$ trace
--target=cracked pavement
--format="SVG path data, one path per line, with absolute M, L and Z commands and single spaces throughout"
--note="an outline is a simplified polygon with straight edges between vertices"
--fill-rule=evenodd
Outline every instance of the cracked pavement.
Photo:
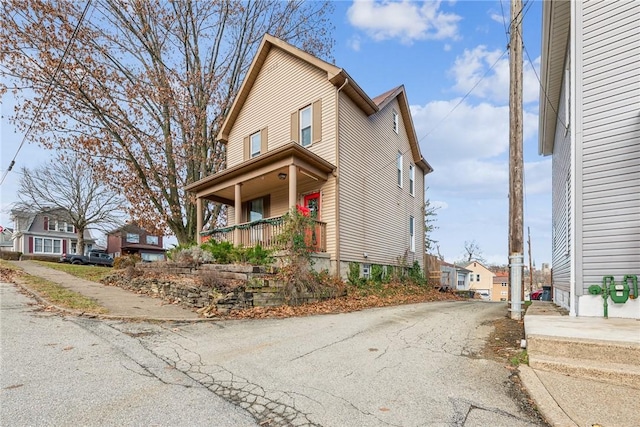
M 45 315 L 15 301 L 7 311 L 5 304 L 9 291 L 3 286 L 2 359 L 2 421 L 20 419 L 11 425 L 62 425 L 72 420 L 83 425 L 210 425 L 311 426 L 534 426 L 540 423 L 523 412 L 510 393 L 510 371 L 501 364 L 478 356 L 492 328 L 486 322 L 504 316 L 505 306 L 483 302 L 439 302 L 373 309 L 351 313 L 283 319 L 216 321 L 208 323 L 164 323 L 112 321 Z M 90 396 L 86 403 L 71 395 L 71 416 L 46 403 L 51 391 L 43 389 L 40 381 L 13 388 L 31 375 L 9 350 L 16 344 L 24 346 L 29 338 L 31 347 L 58 350 L 53 361 L 46 353 L 27 355 L 28 365 L 61 366 L 60 373 L 49 387 L 59 387 L 65 397 L 70 388 Z M 26 316 L 31 329 L 24 337 L 7 325 L 7 316 Z M 37 415 L 17 405 L 25 397 L 33 400 L 40 411 Z M 81 357 L 68 360 L 68 353 L 57 347 L 65 345 L 83 349 Z M 47 322 L 64 337 L 54 339 L 56 346 L 45 346 L 54 338 L 51 331 L 44 337 L 37 331 L 47 329 Z M 72 371 L 72 388 L 58 385 Z M 146 409 L 140 402 L 147 402 L 156 412 Z

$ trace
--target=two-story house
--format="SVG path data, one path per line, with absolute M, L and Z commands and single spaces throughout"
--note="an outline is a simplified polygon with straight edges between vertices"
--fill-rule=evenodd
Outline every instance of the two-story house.
M 124 255 L 139 255 L 143 261 L 164 261 L 166 251 L 163 247 L 163 236 L 150 233 L 145 230 L 134 223 L 129 223 L 107 233 L 107 247 L 106 251 L 114 258 Z
M 424 242 L 424 176 L 433 170 L 421 155 L 404 87 L 400 86 L 371 99 L 345 70 L 317 58 L 267 34 L 261 44 L 217 138 L 226 144 L 227 168 L 187 186 L 187 190 L 195 194 L 198 214 L 198 230 L 203 230 L 202 215 L 205 200 L 228 205 L 228 228 L 200 233 L 199 241 L 207 237 L 229 240 L 235 244 L 252 245 L 258 242 L 268 247 L 277 232 L 281 216 L 298 205 L 309 208 L 317 224 L 312 236 L 320 258 L 325 257 L 329 271 L 345 275 L 350 261 L 361 263 L 364 272 L 370 264 L 393 265 L 418 263 L 423 266 Z
M 495 273 L 485 267 L 479 261 L 472 261 L 465 265 L 465 269 L 469 270 L 469 289 L 474 290 L 484 299 L 494 300 L 492 292 L 493 290 L 493 278 L 495 277 Z
M 497 271 L 493 279 L 493 284 L 491 294 L 491 301 L 507 301 L 509 293 L 509 273 L 504 271 Z
M 77 253 L 77 236 L 75 228 L 64 211 L 57 209 L 49 209 L 36 213 L 26 212 L 18 210 L 11 210 L 11 217 L 14 224 L 13 243 L 13 251 L 20 252 L 27 257 L 32 255 L 45 256 L 57 259 L 64 253 Z M 85 230 L 84 235 L 85 253 L 91 250 L 96 243 L 89 230 Z
M 616 284 L 621 284 L 625 276 L 640 277 L 640 2 L 636 1 L 552 1 L 543 3 L 543 18 L 539 128 L 539 153 L 552 156 L 552 227 L 553 301 L 568 309 L 572 316 L 603 316 L 603 297 L 589 293 L 590 285 L 602 285 L 604 276 L 612 276 Z M 609 304 L 608 317 L 640 318 L 640 298 Z

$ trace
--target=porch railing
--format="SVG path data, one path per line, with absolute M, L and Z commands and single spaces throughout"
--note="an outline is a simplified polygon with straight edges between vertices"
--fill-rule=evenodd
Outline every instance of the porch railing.
M 203 242 L 210 239 L 219 242 L 227 241 L 235 245 L 246 246 L 255 246 L 259 243 L 263 248 L 270 249 L 276 249 L 278 244 L 277 236 L 281 234 L 283 230 L 284 222 L 282 216 L 278 216 L 222 228 L 206 231 L 201 233 Z M 305 230 L 305 242 L 316 252 L 326 252 L 326 223 L 314 220 L 314 224 L 307 230 Z

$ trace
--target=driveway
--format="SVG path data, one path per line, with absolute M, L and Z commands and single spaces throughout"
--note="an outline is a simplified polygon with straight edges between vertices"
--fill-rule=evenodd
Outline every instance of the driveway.
M 502 364 L 478 356 L 491 330 L 488 322 L 504 316 L 507 308 L 503 303 L 466 302 L 440 302 L 390 307 L 351 313 L 283 319 L 229 321 L 201 324 L 162 324 L 83 321 L 83 327 L 108 340 L 123 334 L 136 339 L 150 352 L 220 397 L 245 409 L 262 425 L 378 426 L 530 426 L 543 424 L 521 410 L 522 402 L 515 396 L 509 370 Z

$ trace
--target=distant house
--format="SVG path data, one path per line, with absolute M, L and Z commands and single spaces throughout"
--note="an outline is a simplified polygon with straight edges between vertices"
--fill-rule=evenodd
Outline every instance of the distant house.
M 12 241 L 13 229 L 11 228 L 7 228 L 0 226 L 0 251 L 13 251 L 13 239 Z
M 495 273 L 495 275 L 493 279 L 493 283 L 491 295 L 491 301 L 508 301 L 509 283 L 509 272 L 500 271 Z
M 457 290 L 470 290 L 470 278 L 472 271 L 466 269 L 456 265 L 457 285 Z
M 640 1 L 585 1 L 543 1 L 543 20 L 539 130 L 539 154 L 552 156 L 552 273 L 553 302 L 569 310 L 572 316 L 604 316 L 603 297 L 589 293 L 590 285 L 602 285 L 604 276 L 613 276 L 615 283 L 620 284 L 625 276 L 630 275 L 640 278 L 640 32 Z M 608 317 L 640 318 L 640 297 L 621 303 L 609 303 Z
M 13 251 L 21 252 L 25 255 L 47 256 L 57 260 L 63 253 L 77 253 L 77 236 L 75 228 L 64 211 L 59 209 L 48 209 L 37 213 L 33 213 L 16 210 L 11 210 L 11 217 L 14 224 L 13 243 Z M 84 235 L 85 253 L 91 250 L 96 242 L 89 230 L 85 230 Z
M 163 236 L 149 233 L 144 229 L 133 223 L 130 223 L 107 233 L 107 253 L 111 254 L 114 258 L 124 255 L 139 255 L 143 261 L 160 261 L 165 260 L 165 255 L 166 251 L 163 247 Z
M 465 268 L 471 272 L 469 275 L 469 289 L 474 290 L 485 299 L 493 300 L 492 294 L 493 286 L 493 279 L 496 275 L 477 261 L 473 261 L 466 264 Z
M 387 265 L 412 265 L 415 261 L 424 269 L 424 226 L 425 176 L 433 170 L 422 156 L 415 131 L 405 88 L 398 86 L 376 97 L 369 97 L 345 70 L 311 55 L 277 38 L 265 35 L 237 96 L 220 128 L 218 140 L 226 145 L 227 168 L 188 185 L 185 189 L 195 196 L 198 216 L 198 242 L 209 239 L 247 246 L 259 244 L 269 247 L 282 227 L 282 216 L 298 206 L 306 207 L 315 224 L 309 232 L 318 258 L 324 260 L 327 270 L 345 276 L 351 263 L 359 263 L 362 275 L 369 271 L 372 264 Z M 204 205 L 208 200 L 228 206 L 228 227 L 203 231 Z

